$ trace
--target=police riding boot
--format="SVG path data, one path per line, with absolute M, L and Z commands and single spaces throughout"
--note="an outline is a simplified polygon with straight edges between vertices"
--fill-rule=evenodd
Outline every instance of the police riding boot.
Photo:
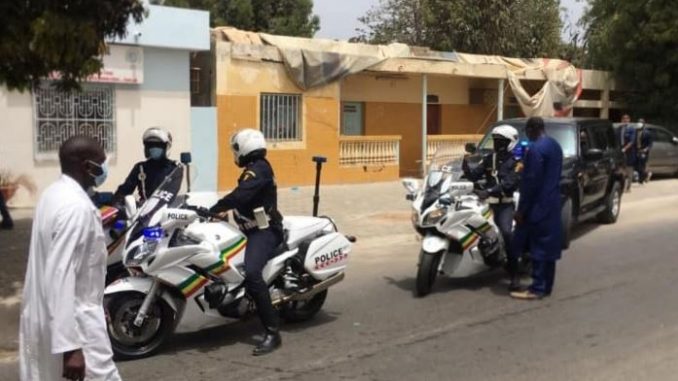
M 277 327 L 266 327 L 265 330 L 264 336 L 261 342 L 257 345 L 253 351 L 253 355 L 256 356 L 264 355 L 272 352 L 279 348 L 282 344 L 282 340 Z
M 258 313 L 265 331 L 261 342 L 257 345 L 253 351 L 253 355 L 258 356 L 267 354 L 272 352 L 281 346 L 281 337 L 279 333 L 279 321 L 280 319 L 278 313 L 273 307 L 271 301 L 270 294 L 267 292 L 258 293 L 254 298 Z
M 522 291 L 522 287 L 520 281 L 520 275 L 518 265 L 514 259 L 509 259 L 508 270 L 509 270 L 510 282 L 508 289 L 509 292 Z

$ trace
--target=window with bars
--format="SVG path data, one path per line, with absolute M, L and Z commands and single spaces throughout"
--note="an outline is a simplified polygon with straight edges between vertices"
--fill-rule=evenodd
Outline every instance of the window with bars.
M 260 128 L 267 140 L 277 142 L 302 141 L 302 134 L 300 118 L 301 112 L 301 96 L 292 94 L 261 94 L 260 117 Z
M 201 68 L 195 67 L 194 67 L 190 69 L 190 84 L 191 94 L 200 94 L 200 92 Z
M 115 92 L 112 85 L 97 85 L 83 84 L 80 92 L 66 92 L 60 91 L 47 83 L 35 88 L 33 93 L 35 133 L 35 152 L 38 159 L 51 159 L 55 158 L 62 143 L 75 135 L 85 135 L 97 139 L 103 146 L 107 153 L 116 153 Z

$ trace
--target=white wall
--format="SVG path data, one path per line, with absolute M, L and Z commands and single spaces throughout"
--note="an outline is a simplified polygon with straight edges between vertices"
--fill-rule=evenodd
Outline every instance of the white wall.
M 135 163 L 143 159 L 143 150 L 141 139 L 144 130 L 151 126 L 163 126 L 171 132 L 174 138 L 171 157 L 178 160 L 180 151 L 190 151 L 191 143 L 190 118 L 191 118 L 189 93 L 152 92 L 148 91 L 139 92 L 128 86 L 126 89 L 116 88 L 116 107 L 117 151 L 115 157 L 111 162 L 109 179 L 102 189 L 113 191 L 124 179 Z M 33 152 L 34 132 L 31 94 L 21 94 L 14 92 L 0 91 L 0 135 L 3 139 L 0 143 L 0 168 L 9 169 L 17 175 L 24 174 L 31 178 L 41 191 L 60 176 L 58 161 L 35 161 Z M 24 207 L 33 205 L 37 199 L 22 190 L 10 203 L 11 206 Z

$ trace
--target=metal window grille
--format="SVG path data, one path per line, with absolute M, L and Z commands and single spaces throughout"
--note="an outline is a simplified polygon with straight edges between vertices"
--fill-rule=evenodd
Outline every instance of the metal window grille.
M 115 94 L 113 86 L 105 85 L 82 85 L 82 92 L 62 92 L 47 83 L 34 89 L 33 95 L 34 105 L 35 139 L 35 150 L 37 159 L 54 159 L 62 143 L 71 137 L 78 135 L 85 135 L 97 139 L 103 146 L 107 153 L 114 153 L 116 149 Z
M 190 69 L 190 83 L 191 93 L 194 94 L 200 94 L 200 83 L 201 69 L 196 67 L 194 67 Z
M 261 130 L 267 140 L 280 142 L 291 141 L 298 141 L 302 140 L 302 135 L 300 119 L 301 109 L 301 96 L 288 94 L 261 94 L 260 118 Z

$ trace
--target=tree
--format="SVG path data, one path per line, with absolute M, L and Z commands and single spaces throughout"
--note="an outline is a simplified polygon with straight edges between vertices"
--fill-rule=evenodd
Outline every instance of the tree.
M 634 113 L 641 117 L 667 123 L 675 123 L 678 112 L 678 37 L 678 8 L 673 0 L 638 1 L 634 0 L 590 0 L 588 10 L 584 17 L 584 24 L 586 28 L 586 45 L 589 65 L 594 68 L 613 71 L 617 79 L 630 91 L 625 100 Z
M 141 0 L 66 0 L 56 1 L 24 0 L 22 1 L 0 1 L 0 85 L 6 85 L 9 89 L 23 91 L 30 88 L 39 81 L 57 72 L 60 77 L 59 86 L 66 89 L 79 88 L 78 81 L 98 72 L 102 66 L 101 56 L 105 51 L 105 39 L 124 36 L 130 18 L 139 23 L 145 14 Z
M 265 32 L 274 34 L 305 37 L 311 37 L 320 29 L 320 21 L 317 15 L 313 15 L 313 0 L 159 0 L 165 5 L 201 9 L 211 11 L 211 26 L 232 26 L 240 29 L 257 32 Z
M 560 47 L 560 32 L 561 26 L 559 0 L 381 0 L 378 6 L 374 7 L 358 20 L 364 25 L 356 31 L 360 34 L 354 40 L 376 43 L 387 43 L 396 41 L 413 45 L 427 46 L 439 50 L 486 54 L 495 54 L 522 57 L 532 57 L 556 54 Z

